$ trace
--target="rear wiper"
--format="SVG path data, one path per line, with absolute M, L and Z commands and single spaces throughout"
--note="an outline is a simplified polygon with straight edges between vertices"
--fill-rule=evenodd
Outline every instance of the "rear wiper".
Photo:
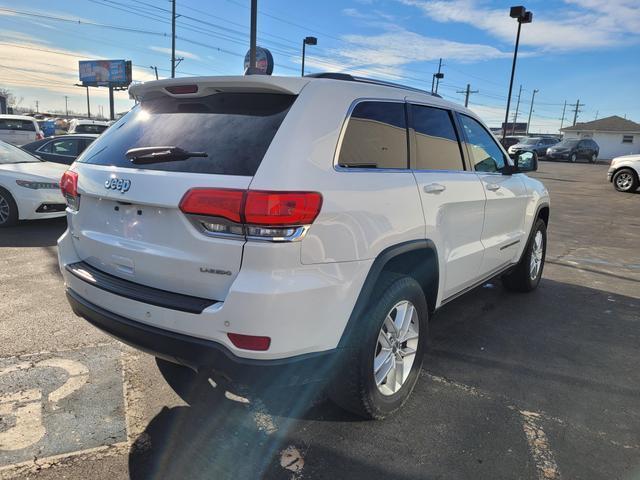
M 182 161 L 194 157 L 208 157 L 207 152 L 189 152 L 179 147 L 171 146 L 158 146 L 154 147 L 147 147 L 133 148 L 128 150 L 125 155 L 133 164 L 150 164 L 171 161 Z

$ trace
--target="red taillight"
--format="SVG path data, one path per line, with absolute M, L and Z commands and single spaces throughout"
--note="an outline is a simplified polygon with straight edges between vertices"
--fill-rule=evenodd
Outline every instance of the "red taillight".
M 197 188 L 188 191 L 180 202 L 180 208 L 184 213 L 191 214 L 225 218 L 237 223 L 241 223 L 241 218 L 242 206 L 245 194 L 245 190 L 223 189 Z
M 282 192 L 248 191 L 244 214 L 246 223 L 252 225 L 275 226 L 295 226 L 312 224 L 319 213 L 322 203 L 322 195 L 316 192 Z
M 190 94 L 198 92 L 198 85 L 194 84 L 192 85 L 182 85 L 170 86 L 166 87 L 167 91 L 173 94 Z
M 60 188 L 62 193 L 66 200 L 69 207 L 77 211 L 79 207 L 79 197 L 77 188 L 78 184 L 78 174 L 74 171 L 68 170 L 63 173 L 60 183 Z
M 247 350 L 260 351 L 264 351 L 268 350 L 271 341 L 270 337 L 258 336 L 247 335 L 232 333 L 227 334 L 233 345 L 239 348 Z
M 187 214 L 208 217 L 192 219 L 194 223 L 206 233 L 214 235 L 245 235 L 249 238 L 279 241 L 298 239 L 306 226 L 311 225 L 319 213 L 322 203 L 322 195 L 316 192 L 277 192 L 230 189 L 196 188 L 188 191 L 180 202 L 180 210 Z

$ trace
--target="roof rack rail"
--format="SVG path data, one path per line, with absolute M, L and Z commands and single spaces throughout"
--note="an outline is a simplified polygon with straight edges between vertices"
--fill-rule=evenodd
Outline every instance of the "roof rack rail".
M 436 93 L 392 82 L 362 77 L 355 76 L 345 73 L 324 72 L 322 73 L 307 74 L 305 77 L 330 79 L 355 82 L 365 83 L 383 86 L 394 87 L 429 95 L 440 98 L 443 98 Z

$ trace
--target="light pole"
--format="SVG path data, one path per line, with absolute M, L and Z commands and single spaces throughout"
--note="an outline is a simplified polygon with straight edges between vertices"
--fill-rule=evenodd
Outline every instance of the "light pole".
M 158 75 L 158 71 L 157 66 L 150 66 L 149 68 L 153 70 L 155 73 L 155 77 L 157 81 L 159 79 Z
M 317 45 L 317 37 L 308 36 L 303 39 L 302 52 L 302 59 L 301 76 L 304 76 L 305 68 L 305 63 L 306 45 Z
M 527 136 L 529 133 L 530 123 L 533 110 L 533 108 L 535 96 L 539 91 L 538 89 L 534 89 L 532 93 L 532 97 L 531 102 L 527 125 L 526 134 Z
M 510 18 L 516 18 L 518 22 L 518 26 L 511 74 L 507 104 L 505 115 L 505 119 L 503 127 L 503 142 L 506 135 L 512 90 L 517 58 L 521 28 L 523 23 L 531 23 L 533 15 L 532 12 L 526 10 L 526 8 L 522 6 L 515 6 L 510 9 Z

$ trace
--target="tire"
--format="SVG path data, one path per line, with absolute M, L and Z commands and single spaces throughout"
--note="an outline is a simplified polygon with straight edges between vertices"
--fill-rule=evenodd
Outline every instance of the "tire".
M 614 175 L 612 181 L 614 187 L 617 191 L 626 193 L 630 192 L 634 192 L 638 187 L 640 182 L 639 181 L 638 176 L 634 170 L 628 168 L 624 168 L 617 171 Z
M 382 419 L 399 410 L 409 397 L 417 381 L 422 365 L 428 334 L 428 312 L 427 303 L 421 286 L 411 277 L 397 274 L 387 273 L 381 278 L 371 298 L 371 305 L 360 319 L 360 330 L 343 354 L 340 364 L 350 368 L 337 368 L 338 373 L 330 382 L 327 389 L 329 398 L 342 408 L 366 419 Z M 403 374 L 397 368 L 397 362 L 402 359 L 402 363 L 411 362 L 408 373 Z M 398 324 L 402 325 L 399 340 L 393 333 Z M 378 363 L 378 382 L 373 372 Z M 388 317 L 395 320 L 389 324 Z M 396 376 L 401 373 L 401 379 Z
M 18 209 L 16 204 L 11 194 L 6 190 L 0 187 L 0 228 L 9 227 L 16 225 L 18 221 Z
M 541 279 L 545 261 L 547 242 L 547 230 L 545 222 L 539 217 L 534 224 L 531 234 L 524 252 L 517 266 L 510 272 L 502 276 L 502 281 L 503 285 L 507 290 L 517 292 L 529 292 L 536 289 Z M 536 271 L 533 276 L 534 262 Z
M 574 153 L 572 153 L 569 159 L 570 164 L 571 163 L 575 163 L 577 159 L 577 155 Z

